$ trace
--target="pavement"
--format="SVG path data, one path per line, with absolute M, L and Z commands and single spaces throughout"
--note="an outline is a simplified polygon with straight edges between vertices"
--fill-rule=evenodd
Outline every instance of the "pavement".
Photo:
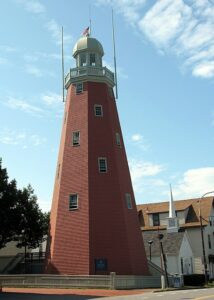
M 128 290 L 117 290 L 95 289 L 64 289 L 32 288 L 3 288 L 2 293 L 0 293 L 0 300 L 67 300 L 65 299 L 74 300 L 83 300 L 94 299 L 103 297 L 126 296 L 136 295 L 143 294 L 154 291 L 154 289 L 150 289 Z

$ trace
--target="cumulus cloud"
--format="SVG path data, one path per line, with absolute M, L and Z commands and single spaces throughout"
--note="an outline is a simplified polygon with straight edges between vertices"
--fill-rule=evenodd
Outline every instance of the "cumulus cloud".
M 62 95 L 56 93 L 50 92 L 46 93 L 48 94 L 43 94 L 41 98 L 42 98 L 42 100 L 46 105 L 51 106 L 57 106 L 62 104 Z
M 183 66 L 189 69 L 193 76 L 204 78 L 213 78 L 214 76 L 214 17 L 214 6 L 212 2 L 207 0 L 199 0 L 195 1 L 191 0 L 187 1 L 181 0 L 168 0 L 149 2 L 142 1 L 128 0 L 110 1 L 98 0 L 98 4 L 105 4 L 113 5 L 118 12 L 123 14 L 125 19 L 128 23 L 134 25 L 143 35 L 145 37 L 155 45 L 160 53 L 173 53 L 175 56 L 183 59 Z
M 134 133 L 131 137 L 131 140 L 133 144 L 134 145 L 141 149 L 141 150 L 146 151 L 150 148 L 150 147 L 147 142 L 146 142 L 144 138 L 141 134 L 137 133 L 135 135 Z
M 46 143 L 46 138 L 40 136 L 36 134 L 30 134 L 28 133 L 24 130 L 20 131 L 20 132 L 6 128 L 4 128 L 4 129 L 0 131 L 0 143 L 7 145 L 14 146 L 19 146 L 23 149 L 25 149 L 31 146 L 38 147 L 36 146 L 40 146 Z
M 214 167 L 205 167 L 203 168 L 199 168 L 187 170 L 182 176 L 182 177 L 175 185 L 175 189 L 173 193 L 180 199 L 199 197 L 203 195 L 205 193 L 210 191 L 214 191 Z
M 45 6 L 40 2 L 36 0 L 16 0 L 16 2 L 24 7 L 24 9 L 34 14 L 40 14 L 45 12 L 46 10 Z
M 5 103 L 6 107 L 7 105 L 8 107 L 16 110 L 17 109 L 25 112 L 28 113 L 35 115 L 40 115 L 44 112 L 41 108 L 31 104 L 24 100 L 19 99 L 14 97 L 8 97 L 6 102 Z
M 62 29 L 60 25 L 55 21 L 57 20 L 52 19 L 45 24 L 45 28 L 50 32 L 52 37 L 56 44 L 60 45 L 62 41 Z M 70 44 L 71 43 L 73 39 L 71 35 L 63 33 L 63 39 L 64 45 Z

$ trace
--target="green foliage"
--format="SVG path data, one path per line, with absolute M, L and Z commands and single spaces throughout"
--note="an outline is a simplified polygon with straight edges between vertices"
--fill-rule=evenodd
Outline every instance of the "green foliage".
M 33 188 L 29 185 L 28 187 L 21 190 L 17 188 L 15 179 L 10 182 L 8 180 L 7 170 L 4 168 L 2 168 L 2 162 L 0 158 L 0 248 L 5 247 L 6 243 L 10 241 L 17 241 L 17 247 L 21 247 L 25 246 L 28 248 L 34 248 L 38 247 L 43 240 L 48 231 L 49 217 L 49 213 L 43 213 L 39 206 L 37 201 L 37 197 L 34 193 Z

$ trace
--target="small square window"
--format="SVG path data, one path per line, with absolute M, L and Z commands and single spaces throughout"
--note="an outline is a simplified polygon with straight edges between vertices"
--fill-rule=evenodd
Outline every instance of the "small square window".
M 71 194 L 69 197 L 69 210 L 73 210 L 78 209 L 78 195 L 76 194 Z
M 76 86 L 76 94 L 79 94 L 83 92 L 83 83 L 77 83 Z
M 80 144 L 80 132 L 78 131 L 74 132 L 72 134 L 72 145 L 75 146 L 81 145 Z
M 125 196 L 126 200 L 126 204 L 128 209 L 132 209 L 132 205 L 131 196 L 129 193 L 126 193 Z
M 116 144 L 121 147 L 121 145 L 120 134 L 118 133 L 116 133 Z
M 106 173 L 107 171 L 107 159 L 105 158 L 98 158 L 99 172 L 102 173 Z
M 103 115 L 103 112 L 102 105 L 94 105 L 94 110 L 95 116 L 100 117 L 104 116 Z

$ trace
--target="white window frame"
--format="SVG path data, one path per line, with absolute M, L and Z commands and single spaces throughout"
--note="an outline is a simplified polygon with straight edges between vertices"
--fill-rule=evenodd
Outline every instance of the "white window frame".
M 107 173 L 107 169 L 108 171 L 107 166 L 107 158 L 105 157 L 99 157 L 98 160 L 98 165 L 99 173 Z M 105 168 L 104 170 L 101 166 L 101 161 L 104 161 L 105 163 Z
M 72 146 L 79 146 L 80 144 L 80 131 L 76 131 L 72 132 Z M 74 135 L 78 134 L 78 137 Z
M 130 193 L 126 193 L 125 196 L 126 201 L 126 205 L 128 209 L 132 209 L 133 208 L 132 205 L 132 198 Z
M 80 83 L 76 83 L 76 95 L 81 94 L 83 91 L 83 84 L 81 81 Z M 79 88 L 80 87 L 82 88 Z
M 116 142 L 117 146 L 121 147 L 121 140 L 120 135 L 117 131 L 116 134 Z
M 69 208 L 70 212 L 72 210 L 77 210 L 79 205 L 77 204 L 79 204 L 78 201 L 79 203 L 78 194 L 70 194 L 69 197 Z M 73 204 L 72 203 L 72 199 L 71 199 L 74 195 L 76 197 L 75 201 L 77 202 Z
M 94 107 L 94 115 L 97 117 L 103 117 L 103 106 L 98 104 L 95 104 Z M 102 114 L 97 114 L 97 108 L 99 108 L 101 113 Z

